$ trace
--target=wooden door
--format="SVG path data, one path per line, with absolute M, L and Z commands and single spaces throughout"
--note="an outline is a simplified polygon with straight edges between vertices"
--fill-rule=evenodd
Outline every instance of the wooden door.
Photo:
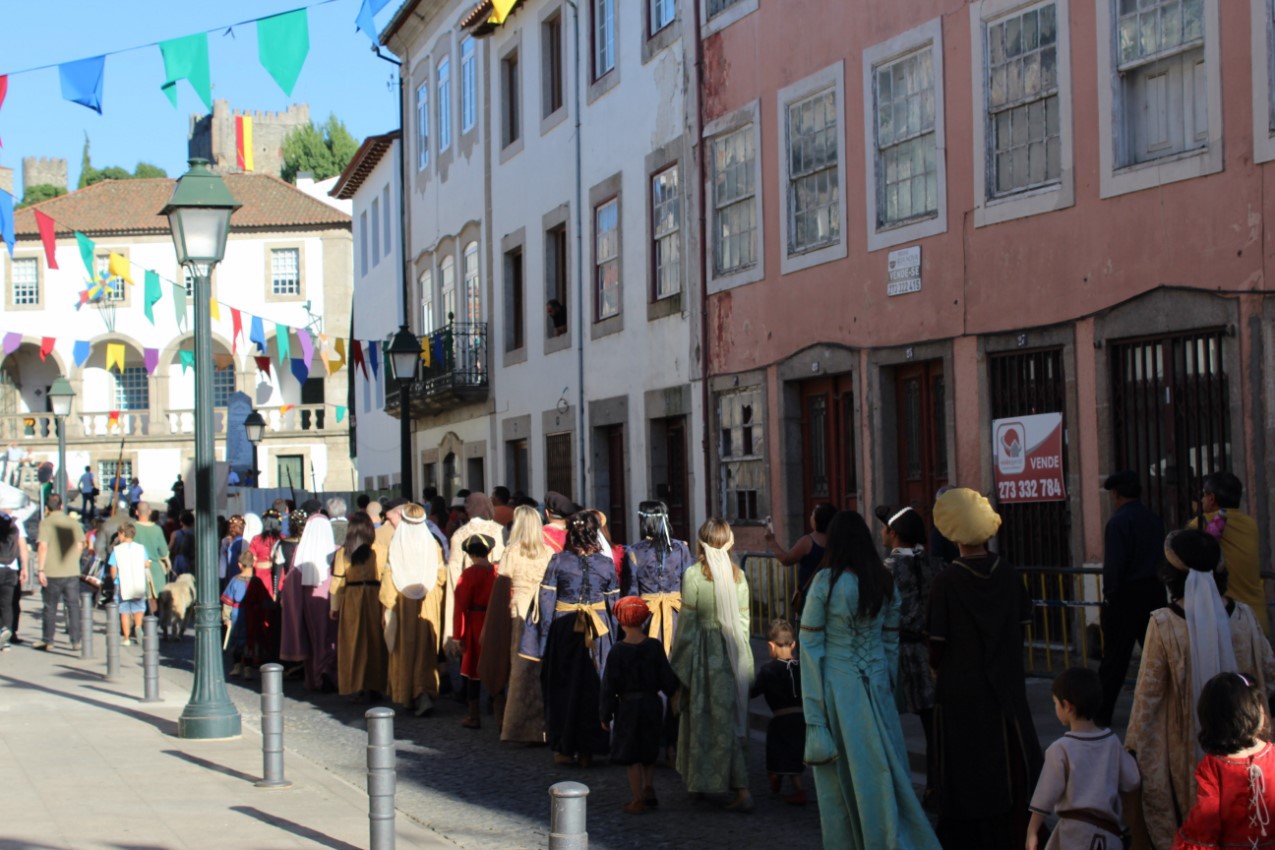
M 686 421 L 685 417 L 675 417 L 664 420 L 667 469 L 667 487 L 666 504 L 668 504 L 671 533 L 674 539 L 691 540 L 691 535 L 689 511 Z
M 803 495 L 803 517 L 809 517 L 816 505 L 830 501 L 840 509 L 857 510 L 856 443 L 859 431 L 855 426 L 852 375 L 839 375 L 801 383 Z
M 946 392 L 941 359 L 905 365 L 896 370 L 896 381 L 898 469 L 898 499 L 901 504 L 911 506 L 929 520 L 935 492 L 948 481 L 946 410 L 945 398 Z
M 606 429 L 608 460 L 608 495 L 606 511 L 611 542 L 624 543 L 628 541 L 627 528 L 627 492 L 624 425 L 616 425 Z

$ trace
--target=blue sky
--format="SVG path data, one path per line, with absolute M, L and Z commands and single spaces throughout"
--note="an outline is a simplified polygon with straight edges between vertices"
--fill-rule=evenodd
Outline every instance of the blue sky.
M 354 27 L 361 0 L 336 0 L 309 9 L 310 52 L 291 97 L 285 95 L 258 63 L 255 24 L 234 28 L 234 36 L 223 35 L 225 25 L 309 5 L 316 0 L 220 0 L 216 3 L 169 0 L 41 0 L 0 4 L 0 74 L 10 73 L 8 94 L 0 111 L 0 165 L 15 169 L 15 193 L 21 195 L 21 159 L 29 155 L 67 158 L 72 188 L 78 179 L 84 136 L 88 133 L 94 167 L 120 165 L 131 171 L 139 160 L 159 165 L 175 178 L 185 170 L 189 115 L 208 111 L 186 82 L 178 83 L 178 107 L 175 111 L 159 88 L 165 78 L 159 48 L 151 46 L 106 58 L 102 115 L 62 99 L 56 67 L 20 74 L 26 68 L 51 65 L 208 30 L 212 81 L 214 99 L 227 99 L 234 109 L 278 111 L 293 103 L 309 103 L 313 121 L 320 124 L 330 112 L 341 118 L 357 140 L 398 127 L 395 67 L 373 56 L 370 39 Z M 392 1 L 376 19 L 382 28 L 400 4 Z

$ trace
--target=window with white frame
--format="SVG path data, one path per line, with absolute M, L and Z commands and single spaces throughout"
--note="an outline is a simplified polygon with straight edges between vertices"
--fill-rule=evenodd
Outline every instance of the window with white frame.
M 149 408 L 149 377 L 145 366 L 126 366 L 121 373 L 113 372 L 115 382 L 114 409 L 119 410 L 145 410 Z
M 434 296 L 433 275 L 431 270 L 427 269 L 420 273 L 418 280 L 421 303 L 421 324 L 420 329 L 422 335 L 431 333 L 436 327 L 434 308 Z
M 442 308 L 442 314 L 439 318 L 442 323 L 449 323 L 457 318 L 457 301 L 454 258 L 449 255 L 443 258 L 439 265 Z
M 616 28 L 615 11 L 615 0 L 592 0 L 593 22 L 593 49 L 592 78 L 596 81 L 615 68 L 615 32 Z
M 391 253 L 392 247 L 390 187 L 387 185 L 383 187 L 381 204 L 383 217 L 383 252 L 386 257 Z
M 876 186 L 878 227 L 889 227 L 932 216 L 938 212 L 938 184 L 933 49 L 927 46 L 873 69 L 876 113 Z
M 379 198 L 372 198 L 370 216 L 371 232 L 370 244 L 371 256 L 371 266 L 374 267 L 379 263 L 380 225 L 381 227 Z
M 476 122 L 476 74 L 475 41 L 472 36 L 467 36 L 461 42 L 461 84 L 462 88 L 461 97 L 461 132 L 465 133 L 473 129 Z
M 299 261 L 299 249 L 295 248 L 271 249 L 271 294 L 275 296 L 282 296 L 299 295 L 301 291 Z
M 213 372 L 213 403 L 215 407 L 227 407 L 230 397 L 235 393 L 235 368 L 232 364 L 221 368 L 215 368 Z
M 366 276 L 369 268 L 368 249 L 368 216 L 367 211 L 363 211 L 360 216 L 360 272 L 361 276 Z
M 729 521 L 757 521 L 763 516 L 766 509 L 764 494 L 766 490 L 762 422 L 764 414 L 760 387 L 718 394 L 717 413 L 719 441 L 718 450 L 721 484 L 719 490 L 722 494 L 721 515 Z
M 469 242 L 465 247 L 462 260 L 463 264 L 462 268 L 465 304 L 465 314 L 460 318 L 465 321 L 472 322 L 482 322 L 482 304 L 479 268 L 479 256 L 477 242 Z
M 649 32 L 652 36 L 674 22 L 676 11 L 675 0 L 649 0 Z
M 426 168 L 429 161 L 429 134 L 430 118 L 428 88 L 428 84 L 424 83 L 417 88 L 416 97 L 417 125 L 416 143 L 418 154 L 418 170 Z
M 1207 79 L 1204 45 L 1205 33 L 1204 0 L 1115 0 L 1117 19 L 1116 60 L 1121 102 L 1122 142 L 1117 149 L 1117 167 L 1128 166 L 1205 147 L 1209 141 Z
M 1000 197 L 1057 183 L 1062 171 L 1061 107 L 1059 93 L 1057 12 L 1055 4 L 1051 2 L 1028 10 L 1015 10 L 1009 16 L 987 23 L 987 100 L 986 136 L 988 149 L 986 190 L 989 197 Z
M 110 302 L 123 302 L 126 298 L 126 292 L 125 288 L 128 284 L 122 278 L 111 276 L 109 269 L 109 254 L 99 254 L 94 257 L 97 274 L 97 281 L 104 289 L 103 299 Z
M 837 241 L 840 235 L 838 157 L 838 132 L 835 91 L 831 89 L 787 106 L 787 126 L 789 163 L 788 176 L 789 253 L 797 253 L 825 246 Z
M 117 473 L 123 480 L 122 489 L 126 490 L 128 481 L 133 477 L 133 467 L 131 459 L 121 461 L 113 459 L 98 461 L 97 487 L 104 490 L 111 490 L 114 486 L 114 479 Z
M 561 13 L 555 13 L 543 21 L 541 28 L 541 46 L 542 80 L 541 90 L 542 118 L 548 117 L 559 110 L 564 104 L 563 20 Z
M 756 235 L 757 226 L 756 203 L 754 125 L 749 124 L 714 139 L 712 143 L 712 165 L 714 224 L 713 242 L 714 270 L 717 275 L 729 274 L 755 265 L 757 256 Z
M 35 306 L 40 304 L 39 277 L 39 260 L 35 258 L 21 258 L 12 260 L 12 304 L 16 306 Z
M 680 245 L 681 209 L 679 185 L 679 166 L 675 164 L 651 177 L 652 251 L 654 288 L 653 297 L 657 300 L 681 293 L 681 266 Z
M 438 146 L 440 153 L 450 148 L 452 131 L 451 98 L 450 67 L 450 57 L 443 57 L 437 64 L 437 81 L 436 88 L 438 107 Z
M 501 59 L 501 121 L 502 147 L 508 147 L 521 139 L 522 110 L 521 105 L 521 84 L 519 54 L 515 49 Z
M 613 198 L 595 206 L 595 244 L 594 248 L 596 320 L 600 321 L 619 315 L 620 309 L 619 215 L 619 198 Z

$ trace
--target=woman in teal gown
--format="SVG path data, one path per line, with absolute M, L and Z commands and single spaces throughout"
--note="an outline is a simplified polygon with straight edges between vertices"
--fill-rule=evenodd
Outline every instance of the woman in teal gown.
M 890 572 L 884 567 L 863 517 L 854 511 L 842 511 L 829 523 L 826 561 L 811 583 L 800 626 L 803 704 L 807 727 L 806 761 L 812 765 L 825 848 L 895 848 L 899 850 L 941 850 L 913 788 L 911 773 L 894 695 L 898 666 L 900 603 Z

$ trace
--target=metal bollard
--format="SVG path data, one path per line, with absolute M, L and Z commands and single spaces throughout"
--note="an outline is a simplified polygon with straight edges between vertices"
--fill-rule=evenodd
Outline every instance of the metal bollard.
M 395 816 L 396 762 L 393 726 L 394 711 L 387 707 L 377 707 L 366 711 L 368 735 L 367 753 L 370 841 L 369 850 L 395 850 Z
M 92 658 L 94 654 L 93 646 L 94 610 L 95 594 L 91 592 L 82 592 L 80 596 L 81 606 L 81 639 L 80 658 Z
M 261 720 L 263 767 L 263 778 L 254 784 L 259 788 L 288 788 L 292 783 L 284 778 L 283 733 L 283 704 L 282 685 L 283 665 L 269 662 L 261 667 Z
M 111 601 L 105 607 L 107 623 L 106 628 L 106 651 L 107 669 L 106 678 L 111 679 L 117 675 L 119 667 L 120 649 L 120 622 L 118 610 L 118 603 Z
M 551 798 L 551 817 L 549 841 L 549 850 L 588 850 L 587 817 L 587 797 L 590 789 L 582 783 L 569 781 L 555 784 L 549 790 Z
M 143 653 L 144 692 L 143 703 L 160 702 L 159 687 L 159 637 L 158 618 L 154 615 L 144 616 Z

